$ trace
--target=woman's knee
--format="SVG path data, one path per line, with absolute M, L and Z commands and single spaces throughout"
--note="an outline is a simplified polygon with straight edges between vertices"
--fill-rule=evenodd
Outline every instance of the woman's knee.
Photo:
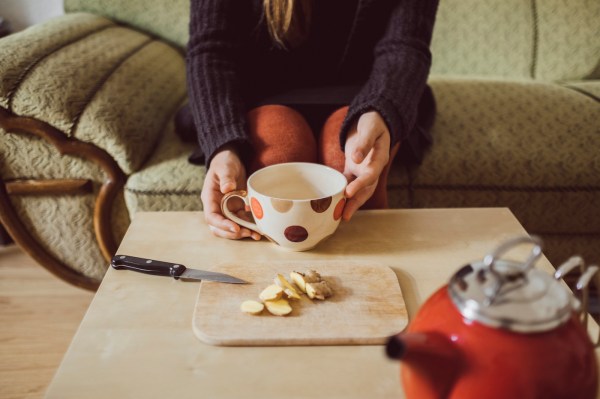
M 317 162 L 316 141 L 313 133 L 304 117 L 294 109 L 283 105 L 265 105 L 250 110 L 247 115 L 250 137 L 253 145 L 254 153 L 250 168 L 255 170 L 273 164 L 287 162 Z

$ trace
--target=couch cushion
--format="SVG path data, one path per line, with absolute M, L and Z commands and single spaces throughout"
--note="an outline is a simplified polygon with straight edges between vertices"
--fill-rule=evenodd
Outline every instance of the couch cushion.
M 544 0 L 534 2 L 537 32 L 536 37 L 536 62 L 534 74 L 535 79 L 550 80 L 583 79 L 600 78 L 600 1 L 578 0 Z
M 16 61 L 10 64 L 25 66 L 26 73 L 19 77 L 14 90 L 8 94 L 5 103 L 13 113 L 47 122 L 67 135 L 96 145 L 112 155 L 124 172 L 128 174 L 138 169 L 156 144 L 160 134 L 185 96 L 185 65 L 183 57 L 177 50 L 144 34 L 111 23 L 95 30 L 78 20 L 90 21 L 89 15 L 78 14 L 65 20 L 65 27 L 84 26 L 77 35 L 59 35 L 62 39 L 44 53 L 33 56 L 26 54 L 28 62 Z M 27 31 L 10 36 L 9 48 L 0 41 L 0 56 L 10 50 L 13 42 L 27 48 L 38 37 Z M 43 25 L 36 28 L 40 35 L 53 33 L 44 31 Z M 95 17 L 103 24 L 105 18 Z
M 104 259 L 96 242 L 93 221 L 93 214 L 90 210 L 94 208 L 95 194 L 91 193 L 83 195 L 65 195 L 13 196 L 11 200 L 21 222 L 26 226 L 27 230 L 45 250 L 57 259 L 86 276 L 100 281 L 106 271 L 107 263 Z M 122 235 L 116 238 L 121 240 Z
M 563 85 L 567 87 L 578 91 L 600 102 L 600 80 L 590 80 L 586 81 L 572 81 L 564 82 Z
M 557 85 L 529 81 L 502 81 L 481 79 L 433 78 L 430 82 L 437 100 L 438 113 L 433 130 L 435 143 L 421 166 L 410 172 L 396 164 L 392 170 L 389 181 L 390 202 L 393 207 L 509 207 L 530 232 L 560 234 L 600 234 L 600 159 L 597 154 L 600 147 L 600 135 L 597 122 L 600 118 L 600 103 L 577 91 Z M 171 124 L 156 152 L 141 171 L 131 176 L 125 189 L 129 211 L 201 210 L 200 196 L 205 168 L 191 165 L 186 161 L 194 146 L 181 143 L 174 134 Z
M 518 78 L 525 77 L 549 81 L 598 78 L 600 74 L 600 1 L 576 0 L 571 1 L 557 0 L 530 1 L 516 0 L 440 0 L 432 42 L 433 63 L 432 72 L 439 74 L 475 75 Z
M 440 0 L 432 40 L 431 49 L 433 56 L 432 72 L 438 74 L 479 75 L 487 75 L 513 77 L 531 77 L 534 44 L 533 39 L 534 22 L 531 3 L 520 0 L 495 0 L 491 1 L 471 0 Z
M 411 177 L 409 202 L 404 202 L 406 195 L 400 196 L 406 187 L 396 186 L 392 189 L 401 193 L 392 196 L 392 206 L 439 207 L 486 206 L 509 206 L 529 232 L 600 233 L 600 134 L 598 122 L 600 118 L 600 103 L 581 93 L 558 85 L 527 81 L 496 81 L 480 79 L 461 79 L 433 78 L 430 82 L 436 98 L 438 110 L 433 130 L 435 143 L 422 164 Z
M 47 179 L 62 178 L 89 179 L 100 183 L 104 181 L 106 175 L 97 164 L 73 155 L 61 155 L 55 147 L 46 141 L 36 136 L 5 131 L 0 127 L 0 175 L 3 180 L 24 179 Z
M 139 211 L 183 211 L 202 210 L 200 195 L 206 170 L 205 166 L 197 166 L 189 163 L 188 158 L 194 149 L 193 145 L 181 142 L 174 132 L 174 124 L 170 123 L 154 153 L 142 170 L 130 176 L 125 186 L 125 200 L 131 216 Z
M 68 44 L 77 41 L 83 37 L 105 29 L 114 25 L 111 21 L 105 18 L 89 14 L 70 14 L 53 19 L 44 24 L 35 25 L 17 34 L 10 35 L 0 40 L 0 106 L 9 109 L 9 99 L 17 88 L 20 81 L 24 78 L 26 73 L 48 54 L 55 51 Z
M 182 48 L 186 45 L 188 38 L 189 4 L 191 0 L 101 0 L 64 0 L 65 11 L 70 12 L 82 11 L 104 16 L 119 22 L 153 34 L 166 40 Z

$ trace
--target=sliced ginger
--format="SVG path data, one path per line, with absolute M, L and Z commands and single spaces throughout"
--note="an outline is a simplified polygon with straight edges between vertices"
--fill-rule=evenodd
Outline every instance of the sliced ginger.
M 270 285 L 266 288 L 260 293 L 259 298 L 264 301 L 268 301 L 277 300 L 281 299 L 283 294 L 283 288 L 277 285 L 273 284 L 271 285 Z
M 292 307 L 284 295 L 289 299 L 301 299 L 297 289 L 281 274 L 277 274 L 274 280 L 274 283 L 265 288 L 259 295 L 262 303 L 256 301 L 250 300 L 243 302 L 241 306 L 241 311 L 251 314 L 260 314 L 265 307 L 271 314 L 279 316 L 285 316 L 292 312 Z M 324 300 L 332 295 L 332 291 L 326 281 L 322 279 L 319 273 L 314 270 L 310 270 L 304 273 L 293 271 L 290 273 L 290 277 L 299 290 L 307 294 L 309 298 L 313 299 Z
M 279 274 L 278 273 L 275 279 L 275 283 L 283 289 L 286 296 L 291 299 L 295 299 L 299 300 L 300 296 L 297 291 L 287 280 L 283 275 Z
M 293 310 L 289 303 L 286 299 L 279 299 L 275 300 L 265 301 L 264 303 L 267 309 L 271 314 L 279 316 L 284 316 L 289 314 Z
M 258 315 L 259 314 L 263 311 L 265 307 L 263 303 L 252 300 L 246 300 L 241 304 L 240 308 L 242 312 L 254 315 Z
M 291 279 L 298 287 L 303 293 L 306 293 L 306 289 L 305 285 L 304 274 L 294 271 L 293 270 L 290 274 Z

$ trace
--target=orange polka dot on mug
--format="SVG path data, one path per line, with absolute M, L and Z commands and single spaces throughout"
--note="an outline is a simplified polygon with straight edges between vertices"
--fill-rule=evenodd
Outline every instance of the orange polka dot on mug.
M 346 199 L 345 198 L 341 198 L 337 204 L 336 206 L 333 214 L 334 220 L 340 220 L 342 216 L 346 201 Z
M 262 206 L 261 206 L 259 201 L 256 198 L 252 197 L 251 200 L 251 208 L 253 215 L 256 219 L 262 219 L 264 215 Z

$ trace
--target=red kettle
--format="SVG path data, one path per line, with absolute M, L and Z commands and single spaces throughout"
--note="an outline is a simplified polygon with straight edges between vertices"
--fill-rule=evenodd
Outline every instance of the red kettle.
M 481 261 L 464 266 L 453 275 L 449 282 L 430 297 L 421 307 L 405 332 L 390 337 L 386 346 L 387 356 L 402 361 L 401 378 L 407 399 L 482 399 L 517 398 L 521 399 L 596 398 L 598 386 L 598 374 L 594 347 L 586 331 L 587 317 L 587 286 L 598 269 L 595 265 L 585 268 L 582 258 L 573 257 L 557 270 L 554 277 L 532 266 L 541 255 L 541 241 L 535 237 L 522 237 L 504 243 Z M 524 243 L 534 244 L 531 254 L 524 263 L 499 259 L 499 256 L 515 246 Z M 559 279 L 578 265 L 584 271 L 577 284 L 582 293 L 582 300 L 577 299 Z

